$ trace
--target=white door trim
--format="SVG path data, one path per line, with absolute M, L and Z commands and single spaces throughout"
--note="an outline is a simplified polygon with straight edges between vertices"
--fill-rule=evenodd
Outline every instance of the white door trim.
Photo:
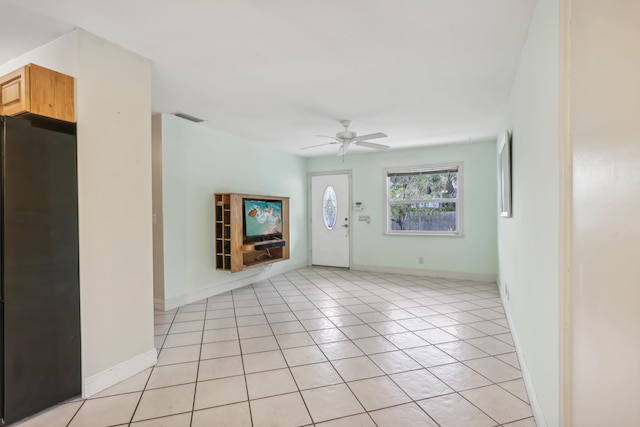
M 312 203 L 312 177 L 316 176 L 337 175 L 348 175 L 349 206 L 350 218 L 348 238 L 349 250 L 349 269 L 351 268 L 353 257 L 353 237 L 354 231 L 353 222 L 354 224 L 352 205 L 353 207 L 352 182 L 352 169 L 347 170 L 328 171 L 320 172 L 309 172 L 307 179 L 307 195 L 308 193 L 307 201 L 308 223 L 307 222 L 308 238 L 308 249 L 307 247 L 308 265 L 312 266 L 312 257 L 311 253 L 312 245 L 312 229 L 311 225 L 312 209 L 311 205 Z

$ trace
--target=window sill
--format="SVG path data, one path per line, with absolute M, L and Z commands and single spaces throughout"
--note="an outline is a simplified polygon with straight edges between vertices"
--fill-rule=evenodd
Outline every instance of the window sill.
M 396 232 L 384 232 L 383 234 L 387 236 L 420 236 L 441 237 L 464 237 L 464 233 L 460 232 L 428 232 L 410 231 L 400 232 L 394 231 Z

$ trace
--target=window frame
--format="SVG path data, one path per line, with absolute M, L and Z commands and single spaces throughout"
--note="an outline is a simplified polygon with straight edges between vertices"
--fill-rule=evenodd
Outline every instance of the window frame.
M 383 171 L 384 199 L 384 208 L 383 234 L 391 236 L 431 236 L 464 237 L 463 231 L 464 217 L 463 213 L 464 185 L 464 163 L 461 161 L 456 162 L 420 165 L 384 168 Z M 439 171 L 449 170 L 457 167 L 457 198 L 424 199 L 410 200 L 414 203 L 450 203 L 452 202 L 456 204 L 456 231 L 439 231 L 391 230 L 390 224 L 391 212 L 391 206 L 394 204 L 403 204 L 406 202 L 400 201 L 391 201 L 389 195 L 389 174 L 400 173 L 435 173 Z

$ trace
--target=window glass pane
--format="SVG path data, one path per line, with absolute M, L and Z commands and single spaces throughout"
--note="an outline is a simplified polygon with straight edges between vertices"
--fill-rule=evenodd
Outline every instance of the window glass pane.
M 445 232 L 453 232 L 457 231 L 456 224 L 456 217 L 457 215 L 455 202 L 428 202 L 424 203 L 394 203 L 390 205 L 390 218 L 389 231 L 422 231 Z
M 337 216 L 337 202 L 335 190 L 332 186 L 328 186 L 325 190 L 323 197 L 323 217 L 325 225 L 329 231 L 334 228 Z
M 446 171 L 420 172 L 413 174 L 405 173 L 388 175 L 389 197 L 389 201 L 410 200 L 421 200 L 451 198 L 456 198 L 458 191 L 458 175 L 457 171 L 447 170 Z

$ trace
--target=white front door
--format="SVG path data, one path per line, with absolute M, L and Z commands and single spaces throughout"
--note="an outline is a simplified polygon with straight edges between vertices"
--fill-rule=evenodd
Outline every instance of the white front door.
M 350 263 L 349 257 L 350 249 L 349 243 L 350 223 L 350 198 L 349 194 L 350 184 L 350 175 L 346 173 L 331 175 L 311 175 L 311 264 L 316 265 L 340 267 L 349 267 Z

